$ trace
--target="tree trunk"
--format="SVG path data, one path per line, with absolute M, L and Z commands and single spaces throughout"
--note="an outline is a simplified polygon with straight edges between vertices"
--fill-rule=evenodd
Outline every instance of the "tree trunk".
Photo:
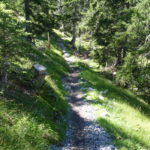
M 79 41 L 78 48 L 78 52 L 80 52 L 81 40 L 81 30 L 79 29 L 78 35 Z
M 6 70 L 3 74 L 2 81 L 2 83 L 7 84 L 8 80 L 8 75 Z
M 123 53 L 122 51 L 123 54 L 123 58 L 127 57 L 126 56 L 126 48 L 124 48 L 122 49 Z
M 27 22 L 26 25 L 26 29 L 24 30 L 28 33 L 31 33 L 30 22 L 29 24 L 30 18 L 30 13 L 31 15 L 30 9 L 30 5 L 29 4 L 30 0 L 24 0 L 24 8 L 25 14 L 25 18 Z M 27 35 L 26 39 L 28 40 L 26 41 L 32 42 L 32 39 L 31 35 Z
M 48 31 L 48 46 L 47 44 L 48 48 L 49 50 L 51 48 L 51 44 L 50 41 L 51 43 L 50 31 Z
M 116 66 L 117 66 L 121 65 L 122 61 L 122 48 L 118 48 L 117 51 L 117 59 Z
M 75 49 L 76 36 L 76 26 L 74 22 L 73 27 L 72 34 L 73 36 L 71 42 L 73 49 Z
M 4 89 L 7 85 L 8 81 L 8 76 L 9 64 L 7 60 L 7 58 L 4 59 L 7 61 L 3 61 L 2 64 L 2 85 Z

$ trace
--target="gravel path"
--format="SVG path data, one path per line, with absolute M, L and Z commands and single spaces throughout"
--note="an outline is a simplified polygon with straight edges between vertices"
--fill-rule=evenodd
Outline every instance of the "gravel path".
M 83 98 L 84 94 L 84 93 L 80 91 L 79 79 L 78 74 L 80 70 L 78 69 L 80 68 L 72 68 L 72 72 L 70 73 L 68 77 L 65 81 L 65 86 L 70 93 L 70 96 L 68 97 L 69 101 L 69 116 L 68 120 L 69 124 L 69 127 L 66 133 L 66 138 L 64 142 L 63 142 L 58 146 L 53 146 L 52 150 L 117 150 L 114 146 L 111 141 L 111 138 L 105 130 L 96 123 L 96 118 L 95 116 L 96 108 L 89 103 L 89 101 Z M 64 57 L 68 63 L 68 64 L 72 63 L 73 59 L 72 60 L 68 53 L 66 53 L 64 45 L 61 42 L 60 46 L 64 53 Z

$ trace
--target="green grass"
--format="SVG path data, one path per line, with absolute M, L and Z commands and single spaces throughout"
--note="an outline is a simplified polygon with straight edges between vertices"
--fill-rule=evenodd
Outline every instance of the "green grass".
M 20 52 L 13 62 L 11 67 L 11 71 L 15 71 L 15 76 L 12 72 L 9 77 L 10 83 L 5 90 L 1 88 L 0 91 L 0 150 L 47 150 L 51 144 L 58 143 L 63 137 L 66 127 L 66 123 L 64 117 L 67 113 L 67 103 L 65 97 L 67 93 L 63 87 L 62 81 L 62 77 L 66 75 L 69 69 L 65 61 L 62 56 L 61 52 L 56 43 L 56 38 L 52 42 L 51 49 L 39 50 L 29 44 L 25 44 L 25 46 Z M 45 80 L 46 82 L 43 88 L 38 88 L 31 84 L 32 78 L 31 68 L 34 63 L 38 63 L 43 65 L 47 68 L 48 74 Z M 43 39 L 37 41 L 37 45 L 39 42 L 43 42 Z M 36 93 L 30 91 L 37 89 Z
M 119 150 L 149 150 L 150 148 L 150 105 L 143 100 L 136 96 L 131 92 L 127 90 L 121 88 L 114 85 L 113 82 L 104 78 L 104 75 L 101 75 L 99 71 L 100 67 L 97 63 L 89 59 L 83 59 L 76 56 L 72 56 L 73 54 L 70 47 L 68 47 L 70 54 L 74 62 L 72 66 L 80 67 L 81 71 L 80 76 L 81 77 L 80 81 L 81 89 L 85 94 L 85 98 L 89 100 L 89 102 L 99 109 L 97 109 L 97 123 L 104 127 L 109 133 L 113 137 L 113 142 Z M 62 37 L 65 37 L 59 32 L 57 33 Z M 64 40 L 68 40 L 67 36 Z M 65 42 L 68 43 L 68 41 Z
M 87 100 L 88 99 L 90 99 L 92 104 L 99 108 L 97 112 L 97 122 L 102 126 L 112 135 L 114 144 L 121 150 L 149 150 L 150 148 L 150 105 L 143 100 L 137 97 L 127 90 L 119 88 L 112 84 L 112 82 L 103 78 L 100 74 L 93 71 L 93 68 L 89 68 L 87 65 L 80 64 L 80 66 L 82 65 L 82 70 L 80 76 L 86 81 L 80 84 L 82 85 L 80 86 L 84 87 L 83 91 L 85 92 Z M 92 86 L 93 90 L 89 91 L 87 88 Z M 102 112 L 107 112 L 107 116 L 101 115 L 104 113 Z

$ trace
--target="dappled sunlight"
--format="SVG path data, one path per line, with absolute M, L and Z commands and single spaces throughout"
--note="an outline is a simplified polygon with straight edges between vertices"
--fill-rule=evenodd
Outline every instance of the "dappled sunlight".
M 13 64 L 17 65 L 21 68 L 23 69 L 27 69 L 32 67 L 32 64 L 30 60 L 26 58 L 20 57 L 16 58 L 19 60 L 13 62 Z
M 111 89 L 99 89 L 85 80 L 85 82 L 83 82 L 83 86 L 85 86 L 80 89 L 84 92 L 85 96 L 84 95 L 85 99 L 89 100 L 91 105 L 92 104 L 98 108 L 96 114 L 98 118 L 98 122 L 103 125 L 106 129 L 108 129 L 109 133 L 114 135 L 117 139 L 118 143 L 117 145 L 121 144 L 121 147 L 126 147 L 124 148 L 128 149 L 128 147 L 135 147 L 135 149 L 139 149 L 144 146 L 149 147 L 150 145 L 148 145 L 143 141 L 149 141 L 150 139 L 150 135 L 149 137 L 148 131 L 150 131 L 150 119 L 138 109 L 132 106 L 124 101 L 118 101 L 118 97 L 120 99 L 120 95 L 119 97 L 116 96 L 115 98 L 109 97 L 109 92 L 111 95 Z M 103 121 L 105 120 L 109 122 L 113 122 L 113 126 L 109 124 L 108 127 Z M 116 127 L 116 128 L 113 127 L 117 126 Z
M 133 95 L 132 93 L 124 89 L 122 89 L 113 85 L 111 82 L 101 77 L 97 74 L 92 71 L 88 70 L 81 72 L 81 76 L 84 78 L 93 86 L 98 90 L 108 90 L 110 91 L 106 94 L 109 99 L 115 99 L 119 101 L 125 102 L 129 104 L 133 107 L 139 110 L 140 111 L 142 112 L 140 113 L 145 113 L 145 115 L 149 116 L 150 111 L 149 104 Z
M 70 37 L 63 32 L 60 32 L 60 30 L 54 29 L 53 30 L 61 39 L 69 41 L 71 40 L 71 34 Z M 69 34 L 68 31 L 67 33 Z
M 150 141 L 150 135 L 149 137 L 150 127 L 150 120 L 149 116 L 150 112 L 150 107 L 148 103 L 147 103 L 143 100 L 137 97 L 129 91 L 124 89 L 122 89 L 112 84 L 112 82 L 103 78 L 97 73 L 95 72 L 87 65 L 82 64 L 81 72 L 80 75 L 81 79 L 78 81 L 80 81 L 81 91 L 83 91 L 84 95 L 84 99 L 89 103 L 95 106 L 97 109 L 96 115 L 98 119 L 98 123 L 108 130 L 108 132 L 114 136 L 115 138 L 115 144 L 116 144 L 122 148 L 127 149 L 131 148 L 131 147 L 136 150 L 140 150 L 144 147 L 145 147 L 149 148 L 150 144 L 145 142 L 146 141 Z
M 61 57 L 62 57 L 62 52 L 55 48 L 54 49 L 54 46 L 50 48 L 54 51 L 52 52 L 56 54 Z M 50 55 L 50 54 L 49 53 L 49 55 Z
M 59 81 L 54 81 L 54 78 L 53 80 L 50 76 L 46 78 L 47 81 L 54 90 L 56 92 L 60 98 L 64 99 L 64 95 L 63 94 L 57 85 L 57 82 Z
M 57 132 L 56 133 L 51 122 L 51 120 L 46 120 L 46 118 L 50 118 L 51 112 L 50 114 L 49 108 L 46 108 L 45 105 L 42 105 L 42 101 L 40 102 L 39 103 L 38 98 L 36 101 L 32 99 L 26 99 L 25 102 L 22 99 L 21 94 L 18 100 L 18 103 L 16 99 L 9 100 L 5 100 L 7 101 L 1 100 L 0 104 L 1 108 L 0 113 L 0 120 L 3 122 L 0 122 L 0 127 L 1 125 L 0 132 L 4 135 L 0 137 L 0 145 L 7 144 L 8 149 L 20 149 L 20 147 L 23 149 L 31 149 L 34 144 L 36 149 L 41 149 L 46 142 L 47 144 L 49 140 L 57 141 L 59 136 Z M 20 98 L 23 101 L 21 102 L 20 103 Z M 12 146 L 13 144 L 14 148 Z M 45 111 L 46 113 L 43 112 Z
M 6 145 L 8 149 L 16 150 L 17 149 L 39 149 L 48 148 L 50 144 L 56 143 L 63 138 L 66 126 L 66 121 L 63 119 L 67 112 L 67 102 L 65 97 L 67 92 L 62 84 L 62 77 L 68 74 L 69 68 L 62 55 L 62 53 L 58 47 L 56 41 L 52 38 L 51 49 L 47 49 L 44 44 L 48 41 L 43 42 L 38 41 L 39 47 L 35 47 L 35 45 L 30 45 L 29 43 L 25 43 L 23 48 L 21 52 L 16 56 L 11 65 L 11 72 L 9 75 L 10 84 L 5 91 L 0 90 L 0 99 L 1 97 L 0 106 L 1 106 L 0 113 L 0 131 L 2 134 L 0 137 L 0 143 L 5 149 Z M 37 87 L 34 83 L 35 78 L 33 73 L 31 69 L 32 69 L 33 64 L 38 64 L 42 65 L 47 68 L 48 75 L 46 76 L 44 84 L 40 87 Z
M 78 58 L 74 56 L 69 56 L 69 54 L 67 52 L 65 55 L 64 53 L 65 60 L 71 63 L 75 63 L 76 62 Z
M 103 94 L 104 91 L 101 91 L 101 92 L 97 90 L 93 90 L 95 89 L 91 90 L 87 89 L 89 90 L 86 92 L 86 98 L 89 100 L 105 100 L 105 96 Z

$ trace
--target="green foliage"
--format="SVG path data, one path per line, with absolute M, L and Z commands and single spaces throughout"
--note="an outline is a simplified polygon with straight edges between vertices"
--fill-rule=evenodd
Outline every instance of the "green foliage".
M 117 0 L 110 1 L 104 0 L 97 1 L 95 0 L 90 1 L 90 6 L 87 11 L 82 18 L 80 27 L 83 31 L 83 37 L 87 34 L 89 39 L 86 39 L 86 42 L 92 43 L 95 39 L 96 41 L 93 47 L 90 45 L 88 49 L 91 57 L 95 59 L 101 65 L 107 69 L 107 67 L 114 68 L 111 73 L 116 69 L 117 75 L 114 77 L 117 83 L 125 87 L 130 87 L 131 89 L 138 88 L 138 94 L 140 93 L 146 97 L 149 95 L 147 91 L 149 88 L 148 83 L 145 81 L 149 79 L 149 71 L 150 73 L 149 66 L 149 39 L 150 21 L 149 14 L 150 10 L 149 8 L 150 2 L 147 0 L 142 1 L 126 0 L 117 1 Z M 145 64 L 142 66 L 141 64 Z
M 24 48 L 22 50 L 15 58 L 12 62 L 9 75 L 9 82 L 7 87 L 4 91 L 1 87 L 0 90 L 0 134 L 0 149 L 9 150 L 18 150 L 23 149 L 21 150 L 31 149 L 35 150 L 40 149 L 44 150 L 49 148 L 51 144 L 59 142 L 63 137 L 66 125 L 64 118 L 67 112 L 67 103 L 65 99 L 66 92 L 63 87 L 61 79 L 68 71 L 68 67 L 63 58 L 59 49 L 56 44 L 55 39 L 52 43 L 51 49 L 40 50 L 31 45 L 26 43 Z M 43 65 L 47 68 L 48 74 L 46 77 L 44 86 L 39 88 L 34 84 L 33 79 L 33 75 L 31 71 L 31 66 L 36 63 L 39 63 Z M 37 43 L 37 44 L 42 40 L 38 40 Z
M 5 72 L 9 70 L 9 67 L 12 61 L 17 54 L 21 49 L 23 45 L 22 42 L 23 41 L 19 38 L 24 35 L 23 31 L 22 26 L 24 22 L 18 19 L 13 10 L 7 9 L 5 4 L 1 2 L 0 5 L 0 34 L 1 32 L 0 37 L 1 38 L 0 45 L 0 61 L 1 75 L 4 74 L 4 70 Z
M 130 52 L 125 59 L 125 62 L 117 74 L 116 81 L 116 82 L 118 81 L 121 85 L 122 86 L 124 87 L 129 86 L 135 85 L 134 81 L 135 82 L 136 82 L 135 79 L 136 78 L 138 77 L 136 76 L 139 70 L 138 71 L 137 65 L 137 61 L 133 58 L 135 58 L 135 55 L 132 55 Z
M 93 71 L 93 67 L 86 66 L 82 65 L 82 70 L 80 76 L 82 77 L 83 83 L 81 81 L 81 86 L 82 86 L 84 90 L 85 98 L 89 98 L 90 104 L 93 104 L 97 109 L 97 118 L 98 116 L 97 123 L 98 123 L 102 126 L 112 135 L 114 144 L 116 145 L 118 149 L 123 150 L 127 150 L 131 149 L 136 150 L 142 150 L 140 149 L 147 150 L 150 146 L 150 138 L 149 133 L 150 129 L 149 124 L 150 126 L 150 117 L 149 119 L 150 109 L 149 104 L 144 101 L 144 100 L 139 98 L 134 95 L 130 91 L 116 87 L 117 86 L 113 85 L 111 81 L 105 79 L 95 72 Z M 104 112 L 107 112 L 108 115 L 106 116 L 103 115 Z M 127 59 L 131 59 L 131 54 Z M 87 90 L 92 87 L 92 90 Z
M 57 10 L 56 4 L 57 6 L 57 1 L 52 0 L 52 1 L 47 0 L 43 0 L 41 1 L 32 1 L 28 4 L 30 4 L 31 18 L 31 26 L 32 34 L 35 35 L 41 35 L 45 32 L 52 31 L 53 28 L 58 26 L 58 23 L 57 22 L 59 17 L 58 16 L 56 12 Z

